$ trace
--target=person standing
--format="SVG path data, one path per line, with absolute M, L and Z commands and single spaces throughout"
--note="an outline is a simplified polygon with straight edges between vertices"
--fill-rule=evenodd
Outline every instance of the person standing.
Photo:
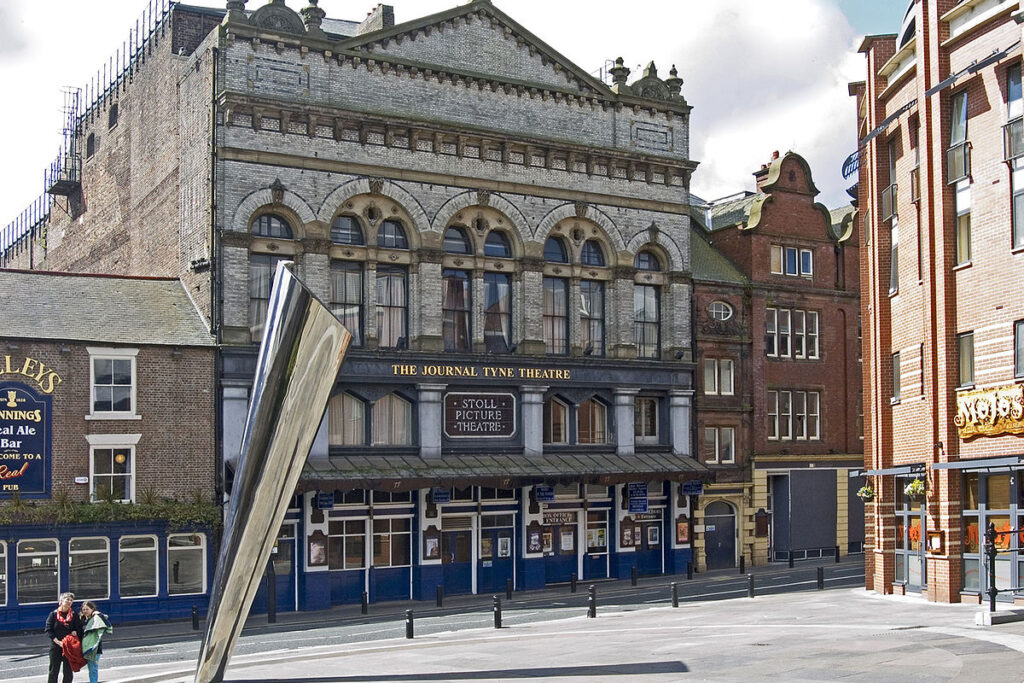
M 74 634 L 80 639 L 82 635 L 82 625 L 79 617 L 72 608 L 74 597 L 73 593 L 63 593 L 59 596 L 58 607 L 48 615 L 45 628 L 45 632 L 50 641 L 48 683 L 57 683 L 58 672 L 63 669 L 62 683 L 72 683 L 73 675 L 71 665 L 64 655 L 63 640 L 66 636 Z
M 107 616 L 99 611 L 95 603 L 91 601 L 86 601 L 81 608 L 84 635 L 82 639 L 82 645 L 83 655 L 87 663 L 90 683 L 98 683 L 98 665 L 102 651 L 102 637 L 113 632 Z

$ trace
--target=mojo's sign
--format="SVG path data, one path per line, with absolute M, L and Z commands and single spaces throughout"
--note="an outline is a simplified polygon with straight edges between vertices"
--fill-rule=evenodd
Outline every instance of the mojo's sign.
M 447 438 L 508 438 L 516 433 L 516 412 L 515 397 L 510 393 L 449 392 L 444 397 L 444 431 Z
M 957 414 L 953 420 L 962 439 L 980 435 L 1019 434 L 1024 433 L 1024 386 L 1020 384 L 966 392 L 957 395 Z

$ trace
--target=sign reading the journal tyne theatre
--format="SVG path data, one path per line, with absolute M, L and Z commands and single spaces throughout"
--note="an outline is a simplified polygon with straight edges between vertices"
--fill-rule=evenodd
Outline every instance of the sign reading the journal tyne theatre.
M 510 437 L 516 433 L 516 412 L 515 397 L 510 393 L 488 393 L 450 392 L 444 396 L 444 425 L 445 435 L 449 438 L 477 438 Z

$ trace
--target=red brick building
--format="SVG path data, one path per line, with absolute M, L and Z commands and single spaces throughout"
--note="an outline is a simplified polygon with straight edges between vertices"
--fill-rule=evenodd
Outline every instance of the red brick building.
M 1024 302 L 1018 292 L 1024 277 L 1024 105 L 1021 88 L 1021 3 L 1003 0 L 917 0 L 910 2 L 898 34 L 866 37 L 860 49 L 866 58 L 866 80 L 850 87 L 857 100 L 860 152 L 859 198 L 865 239 L 862 254 L 866 420 L 865 465 L 876 496 L 868 508 L 867 587 L 880 593 L 920 591 L 933 601 L 956 602 L 987 589 L 980 539 L 990 521 L 1002 530 L 1021 526 L 1024 492 L 1020 482 L 1024 400 Z M 1024 555 L 1017 552 L 1019 542 L 1008 534 L 998 541 L 997 587 L 1017 588 L 1024 573 Z
M 717 474 L 716 483 L 706 488 L 703 511 L 705 550 L 710 566 L 727 566 L 719 556 L 719 528 L 732 507 L 739 516 L 741 553 L 753 563 L 826 556 L 863 551 L 863 506 L 855 494 L 861 484 L 848 476 L 862 461 L 859 402 L 861 375 L 858 332 L 859 296 L 858 256 L 852 206 L 832 212 L 813 199 L 818 193 L 805 159 L 791 152 L 774 158 L 755 174 L 757 192 L 744 192 L 709 203 L 702 225 L 711 226 L 691 242 L 695 297 L 694 315 L 698 366 L 697 436 L 702 460 Z

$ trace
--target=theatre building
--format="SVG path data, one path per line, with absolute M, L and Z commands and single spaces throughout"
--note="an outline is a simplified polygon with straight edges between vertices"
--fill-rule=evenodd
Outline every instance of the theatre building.
M 604 82 L 575 65 L 486 0 L 397 25 L 391 7 L 380 5 L 361 23 L 326 18 L 314 2 L 296 12 L 279 0 L 252 9 L 232 0 L 220 11 L 173 4 L 157 16 L 158 29 L 128 42 L 145 44 L 141 55 L 129 55 L 127 73 L 84 100 L 72 138 L 81 173 L 50 186 L 76 219 L 51 211 L 43 232 L 33 224 L 7 252 L 21 266 L 181 277 L 219 342 L 216 409 L 221 425 L 218 449 L 229 496 L 275 266 L 283 260 L 335 312 L 354 336 L 273 557 L 278 609 L 318 609 L 345 602 L 433 597 L 438 586 L 448 593 L 493 591 L 510 581 L 520 590 L 571 580 L 684 571 L 691 558 L 692 511 L 680 485 L 708 472 L 693 456 L 693 375 L 689 234 L 689 108 L 674 68 L 661 75 L 653 63 L 634 77 L 619 59 Z
M 213 341 L 179 281 L 171 279 L 108 277 L 0 270 L 0 295 L 5 305 L 0 345 L 0 630 L 41 629 L 60 592 L 72 591 L 78 600 L 94 599 L 115 622 L 187 616 L 194 606 L 204 610 L 214 564 L 210 558 L 221 511 L 215 503 Z
M 989 587 L 983 532 L 991 523 L 998 532 L 995 584 L 1007 601 L 1024 592 L 1024 537 L 1009 531 L 1024 527 L 1024 393 L 1024 299 L 1019 295 L 1024 276 L 1024 136 L 1020 2 L 989 0 L 920 0 L 909 4 L 898 34 L 865 37 L 866 80 L 850 87 L 856 97 L 861 148 L 859 186 L 865 241 L 862 254 L 866 414 L 865 468 L 875 496 L 868 506 L 867 587 L 881 593 L 919 592 L 936 602 L 976 601 Z

